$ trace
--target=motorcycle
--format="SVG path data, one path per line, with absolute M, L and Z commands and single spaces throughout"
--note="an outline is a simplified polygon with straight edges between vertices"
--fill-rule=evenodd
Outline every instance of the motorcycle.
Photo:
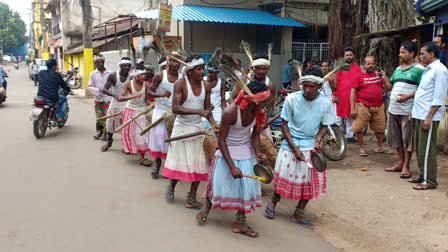
M 64 80 L 71 89 L 79 89 L 82 85 L 82 78 L 78 75 L 80 70 L 78 69 L 80 68 L 76 67 L 72 69 L 68 69 L 67 72 L 63 72 L 62 75 L 62 76 Z
M 6 91 L 2 84 L 0 84 L 0 105 L 4 102 L 6 101 Z
M 33 131 L 36 138 L 39 139 L 45 135 L 47 128 L 51 129 L 54 128 L 62 128 L 65 124 L 68 118 L 69 114 L 69 107 L 67 103 L 66 113 L 64 119 L 61 123 L 57 122 L 57 116 L 59 109 L 59 105 L 43 97 L 35 96 L 32 108 L 30 115 L 30 120 L 33 121 Z M 59 93 L 65 96 L 69 95 L 67 94 L 73 95 L 73 92 L 67 92 L 60 88 Z
M 14 63 L 14 67 L 17 71 L 19 69 L 19 65 L 16 61 L 16 63 Z

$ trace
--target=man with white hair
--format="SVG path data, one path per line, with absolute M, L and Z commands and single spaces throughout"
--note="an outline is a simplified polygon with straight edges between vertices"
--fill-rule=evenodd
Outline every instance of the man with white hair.
M 212 116 L 212 107 L 210 103 L 210 89 L 203 81 L 205 63 L 201 56 L 187 59 L 188 66 L 184 67 L 185 76 L 175 82 L 173 97 L 172 111 L 177 115 L 173 128 L 172 137 L 200 131 L 205 129 L 201 117 L 206 117 L 214 128 L 219 128 Z M 168 200 L 173 200 L 175 187 L 179 180 L 191 182 L 190 190 L 185 207 L 191 209 L 201 209 L 203 205 L 196 200 L 196 194 L 200 181 L 205 181 L 208 179 L 209 167 L 205 154 L 203 146 L 204 135 L 202 135 L 171 142 L 167 155 L 167 159 L 163 172 L 163 176 L 171 179 L 164 197 Z
M 94 96 L 95 110 L 96 118 L 104 117 L 109 107 L 110 97 L 101 92 L 104 87 L 111 72 L 106 70 L 104 66 L 105 60 L 104 55 L 99 54 L 94 57 L 94 61 L 96 68 L 90 75 L 88 87 L 90 91 Z M 107 141 L 106 126 L 106 120 L 100 120 L 96 122 L 96 127 L 97 135 L 94 136 L 94 139 L 97 140 L 102 139 L 103 141 Z
M 123 57 L 119 63 L 120 70 L 110 74 L 104 87 L 101 92 L 107 95 L 112 97 L 107 114 L 110 115 L 120 113 L 123 111 L 126 105 L 126 102 L 121 102 L 118 100 L 119 96 L 123 89 L 126 82 L 130 81 L 130 75 L 129 73 L 132 66 L 132 61 L 127 57 Z M 101 151 L 106 152 L 112 145 L 113 139 L 113 135 L 118 127 L 120 127 L 122 122 L 121 115 L 107 118 L 106 125 L 106 129 L 108 136 L 108 140 L 107 144 L 102 147 Z

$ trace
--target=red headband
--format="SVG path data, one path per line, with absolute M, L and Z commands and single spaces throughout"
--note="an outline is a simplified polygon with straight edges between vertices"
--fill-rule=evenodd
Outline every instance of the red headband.
M 255 94 L 249 95 L 244 92 L 244 90 L 240 90 L 238 97 L 234 100 L 235 104 L 239 104 L 241 109 L 247 109 L 249 103 L 255 103 L 257 104 L 266 100 L 269 98 L 271 93 L 269 89 L 267 91 L 261 92 Z M 262 108 L 260 111 L 257 111 L 256 118 L 257 125 L 257 129 L 260 129 L 261 125 L 265 120 L 265 112 Z

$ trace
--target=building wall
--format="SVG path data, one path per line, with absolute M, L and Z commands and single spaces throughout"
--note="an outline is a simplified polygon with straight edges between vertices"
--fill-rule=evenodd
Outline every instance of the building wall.
M 34 44 L 30 46 L 37 50 L 35 50 L 36 55 L 34 55 L 34 58 L 43 58 L 48 59 L 49 57 L 48 48 L 44 54 L 44 50 L 45 44 L 43 48 L 42 45 L 41 39 L 45 41 L 48 41 L 48 34 L 42 34 L 40 15 L 43 8 L 47 5 L 48 1 L 48 0 L 42 0 L 43 6 L 40 5 L 41 1 L 39 0 L 33 0 L 32 2 L 33 14 L 33 35 L 34 39 L 33 40 Z M 50 20 L 51 18 L 50 14 L 48 13 L 44 13 L 45 19 L 46 19 Z M 49 30 L 50 34 L 52 33 Z M 43 21 L 46 22 L 46 20 Z

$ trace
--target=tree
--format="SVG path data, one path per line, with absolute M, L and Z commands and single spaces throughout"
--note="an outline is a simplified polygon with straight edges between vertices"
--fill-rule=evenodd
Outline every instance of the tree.
M 0 43 L 1 49 L 8 49 L 18 47 L 23 45 L 27 40 L 25 35 L 26 31 L 26 27 L 25 23 L 21 18 L 18 12 L 12 11 L 6 3 L 0 2 Z
M 358 62 L 362 62 L 361 59 L 368 55 L 377 57 L 377 63 L 390 74 L 398 64 L 398 55 L 400 40 L 388 37 L 384 37 L 369 39 L 362 38 L 358 39 L 352 39 L 360 34 L 384 31 L 415 24 L 416 13 L 414 7 L 414 1 L 404 0 L 331 0 L 329 8 L 329 35 L 330 50 L 329 55 L 331 59 L 339 59 L 343 54 L 343 48 L 349 45 L 354 46 Z

